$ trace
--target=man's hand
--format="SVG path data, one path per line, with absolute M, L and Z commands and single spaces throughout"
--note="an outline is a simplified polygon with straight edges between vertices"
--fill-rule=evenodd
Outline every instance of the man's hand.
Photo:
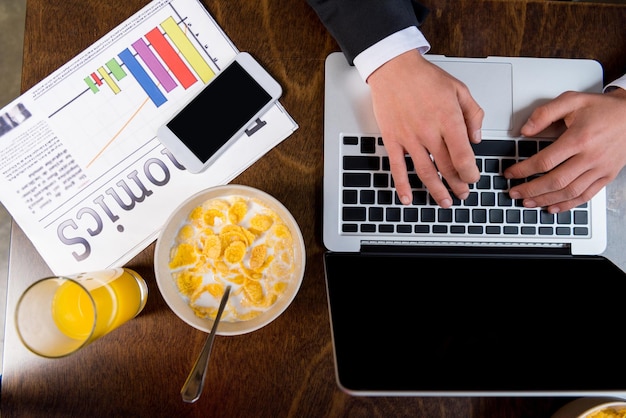
M 525 207 L 546 207 L 549 212 L 554 213 L 566 211 L 588 201 L 603 187 L 615 178 L 626 163 L 626 91 L 619 88 L 609 93 L 597 94 L 574 92 L 566 92 L 546 104 L 536 108 L 520 132 L 526 136 L 533 136 L 544 130 L 554 122 L 564 120 L 567 129 L 555 142 L 533 156 L 510 167 L 504 172 L 508 179 L 529 177 L 538 174 L 546 174 L 531 181 L 511 188 L 510 195 L 512 199 L 522 199 Z
M 416 49 L 400 55 L 386 63 L 369 76 L 367 82 L 371 88 L 374 111 L 390 161 L 392 175 L 398 195 L 403 204 L 410 204 L 412 200 L 411 187 L 408 180 L 405 153 L 409 154 L 414 164 L 416 173 L 440 206 L 449 208 L 452 203 L 451 196 L 438 173 L 438 171 L 458 199 L 465 199 L 469 194 L 469 184 L 477 181 L 480 176 L 470 142 L 479 143 L 481 138 L 481 129 L 484 112 L 472 97 L 468 89 L 464 84 L 424 58 Z

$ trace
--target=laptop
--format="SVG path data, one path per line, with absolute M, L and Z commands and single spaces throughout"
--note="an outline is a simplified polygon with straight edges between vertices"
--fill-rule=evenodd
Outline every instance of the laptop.
M 503 57 L 459 58 L 431 55 L 425 57 L 465 83 L 485 112 L 482 130 L 483 142 L 474 148 L 482 179 L 470 188 L 470 198 L 446 210 L 437 206 L 412 170 L 413 204 L 404 207 L 397 200 L 382 139 L 374 117 L 369 89 L 340 52 L 329 54 L 325 68 L 323 231 L 325 274 L 337 385 L 348 394 L 367 396 L 626 396 L 626 370 L 622 347 L 610 341 L 612 334 L 624 324 L 621 304 L 609 295 L 626 295 L 626 274 L 601 254 L 606 246 L 606 197 L 604 189 L 586 204 L 555 216 L 542 209 L 527 209 L 507 196 L 511 184 L 501 176 L 504 168 L 545 148 L 558 136 L 558 129 L 548 130 L 536 138 L 521 138 L 520 129 L 534 108 L 567 90 L 601 92 L 603 80 L 602 67 L 594 60 Z

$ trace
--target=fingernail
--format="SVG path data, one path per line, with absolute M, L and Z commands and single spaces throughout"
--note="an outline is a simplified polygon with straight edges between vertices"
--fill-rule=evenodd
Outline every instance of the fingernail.
M 531 200 L 526 200 L 523 202 L 524 206 L 524 207 L 531 208 L 535 208 L 537 205 L 535 201 Z
M 468 198 L 469 194 L 469 192 L 466 192 L 461 194 L 457 197 L 461 200 L 464 200 Z
M 535 125 L 532 121 L 531 119 L 528 119 L 522 127 L 522 128 L 526 129 L 530 129 L 530 130 L 534 129 Z
M 476 142 L 480 142 L 482 138 L 482 133 L 480 129 L 475 131 L 474 130 L 473 137 L 473 141 Z
M 411 198 L 409 196 L 403 195 L 400 200 L 403 205 L 409 205 L 411 202 Z
M 518 191 L 511 190 L 509 193 L 511 199 L 518 199 L 522 197 Z
M 451 199 L 446 199 L 448 198 L 444 199 L 440 202 L 440 206 L 444 208 L 447 208 L 451 206 L 452 204 L 452 203 Z

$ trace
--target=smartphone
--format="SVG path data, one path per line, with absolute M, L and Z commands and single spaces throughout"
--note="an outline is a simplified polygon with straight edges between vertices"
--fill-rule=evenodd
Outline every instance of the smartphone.
M 282 94 L 282 87 L 249 53 L 241 52 L 208 84 L 165 123 L 158 128 L 157 136 L 160 141 L 189 172 L 196 173 L 204 171 L 240 137 L 257 122 L 258 118 L 270 108 Z

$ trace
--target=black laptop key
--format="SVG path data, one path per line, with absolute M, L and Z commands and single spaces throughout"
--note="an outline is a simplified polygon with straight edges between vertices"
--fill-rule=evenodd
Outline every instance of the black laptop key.
M 399 222 L 401 219 L 401 212 L 400 208 L 392 207 L 386 209 L 386 221 L 389 222 Z
M 472 222 L 475 223 L 486 223 L 487 219 L 487 211 L 484 209 L 474 209 L 472 212 Z
M 481 175 L 476 185 L 476 188 L 479 189 L 483 190 L 490 189 L 491 187 L 491 180 L 490 176 L 485 175 Z
M 372 222 L 379 222 L 383 220 L 383 212 L 384 214 L 383 208 L 379 207 L 370 207 L 369 210 L 369 220 Z
M 387 205 L 391 205 L 393 202 L 393 192 L 388 190 L 380 190 L 382 191 L 378 191 L 378 204 Z
M 513 202 L 508 193 L 500 192 L 502 193 L 498 193 L 498 205 L 501 206 L 512 206 Z
M 361 140 L 361 152 L 365 154 L 371 154 L 375 153 L 376 149 L 376 139 L 373 137 L 362 137 Z
M 373 182 L 374 187 L 379 188 L 385 188 L 389 187 L 389 175 L 386 173 L 374 173 Z
M 421 218 L 422 222 L 434 222 L 435 220 L 435 209 L 433 208 L 422 208 L 421 211 Z
M 501 140 L 489 140 L 484 139 L 480 143 L 476 144 L 472 144 L 475 155 L 481 156 L 516 157 L 515 141 Z
M 588 222 L 588 215 L 586 211 L 578 211 L 578 210 L 574 212 L 574 223 L 578 225 L 583 224 L 587 224 Z
M 557 227 L 556 230 L 556 234 L 559 235 L 569 236 L 571 233 L 571 231 L 569 227 Z
M 428 193 L 425 191 L 413 191 L 412 196 L 413 194 L 413 199 L 412 203 L 415 205 L 424 205 L 427 203 L 428 199 Z
M 369 187 L 371 182 L 369 173 L 343 173 L 343 187 Z
M 537 212 L 534 210 L 524 210 L 523 213 L 523 223 L 528 224 L 536 224 L 538 220 L 537 219 Z
M 493 188 L 499 190 L 507 190 L 508 188 L 508 182 L 506 178 L 502 176 L 494 176 L 493 179 Z
M 418 218 L 418 209 L 416 208 L 404 208 L 403 211 L 403 218 L 404 222 L 417 222 Z
M 455 212 L 455 221 L 459 223 L 468 223 L 470 220 L 470 210 L 468 209 L 456 209 Z
M 521 222 L 521 217 L 520 210 L 518 209 L 508 209 L 510 210 L 506 210 L 506 219 L 507 223 L 513 224 L 517 224 Z
M 517 161 L 514 159 L 510 159 L 506 158 L 508 159 L 502 159 L 501 163 L 502 167 L 502 172 L 503 172 L 508 168 L 515 164 Z
M 495 193 L 491 192 L 485 192 L 481 194 L 481 205 L 484 206 L 495 206 L 496 204 L 496 197 Z
M 526 158 L 530 157 L 538 152 L 538 146 L 537 141 L 533 140 L 520 140 L 518 143 L 518 153 L 520 158 Z
M 344 170 L 349 170 L 376 171 L 380 169 L 380 158 L 375 156 L 343 156 L 343 166 Z
M 358 137 L 354 136 L 344 136 L 343 139 L 343 143 L 346 145 L 358 145 Z
M 540 223 L 543 224 L 553 224 L 554 222 L 554 215 L 544 210 L 540 211 Z
M 571 222 L 571 211 L 567 211 L 563 212 L 559 212 L 557 215 L 557 223 L 562 224 L 570 224 Z
M 489 212 L 489 221 L 492 223 L 503 223 L 504 221 L 504 211 L 501 209 L 490 209 Z
M 464 204 L 466 206 L 478 206 L 478 200 L 479 194 L 475 192 L 470 192 L 470 193 L 467 199 L 465 199 Z
M 367 204 L 374 204 L 375 202 L 375 192 L 372 190 L 362 190 L 360 194 L 360 196 L 359 203 L 364 205 Z
M 499 160 L 495 159 L 485 159 L 484 170 L 485 172 L 490 173 L 499 173 L 500 171 L 500 167 Z
M 455 234 L 464 234 L 465 232 L 465 226 L 459 225 L 454 225 L 450 227 L 450 233 Z
M 453 213 L 452 209 L 441 208 L 437 210 L 438 214 L 438 221 L 440 222 L 444 222 L 449 223 L 447 222 L 452 222 L 453 218 Z
M 356 190 L 350 189 L 343 191 L 343 201 L 341 201 L 345 204 L 356 204 L 358 200 L 357 199 L 358 194 Z
M 342 219 L 345 221 L 366 221 L 366 209 L 363 207 L 344 207 L 343 210 Z

